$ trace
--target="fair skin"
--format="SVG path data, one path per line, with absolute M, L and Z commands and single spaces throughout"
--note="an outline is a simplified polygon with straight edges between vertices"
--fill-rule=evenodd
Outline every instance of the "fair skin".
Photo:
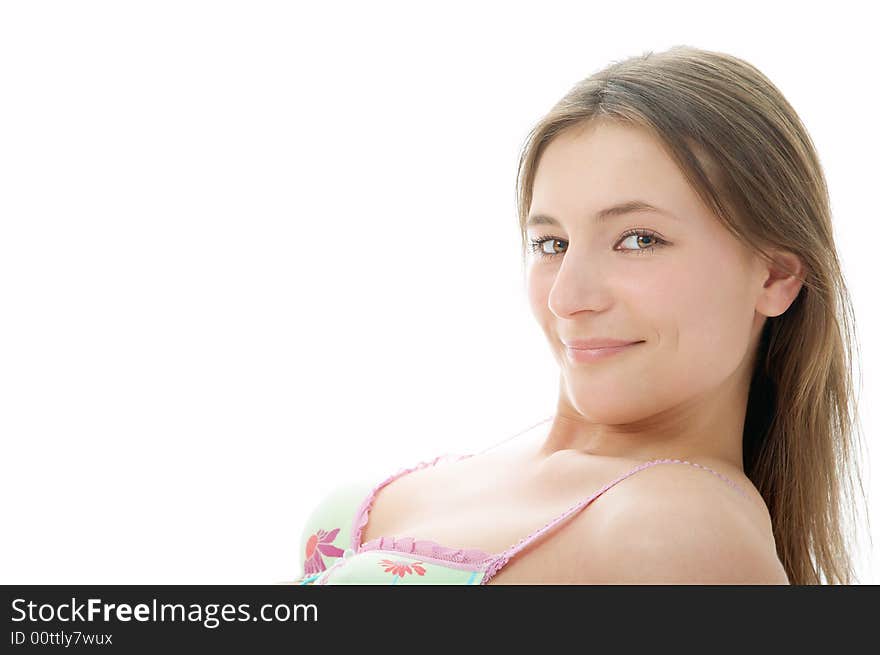
M 799 294 L 803 268 L 796 255 L 773 250 L 773 264 L 767 264 L 738 243 L 704 205 L 658 142 L 646 130 L 603 123 L 559 135 L 546 147 L 538 165 L 529 215 L 550 215 L 559 223 L 528 226 L 528 239 L 553 238 L 540 248 L 553 255 L 543 259 L 530 253 L 526 268 L 529 305 L 560 367 L 558 408 L 550 425 L 469 459 L 410 472 L 377 492 L 361 542 L 381 536 L 408 536 L 497 554 L 638 464 L 660 458 L 681 459 L 711 467 L 746 491 L 743 497 L 698 466 L 659 464 L 618 483 L 550 535 L 515 556 L 488 584 L 787 584 L 785 572 L 777 558 L 769 514 L 761 496 L 742 470 L 742 435 L 753 359 L 766 318 L 782 314 Z M 592 363 L 571 363 L 560 339 L 606 337 L 644 341 L 616 356 Z M 678 218 L 647 212 L 625 213 L 598 224 L 592 216 L 605 207 L 636 199 L 656 205 Z M 656 238 L 620 237 L 632 228 L 648 229 Z M 775 264 L 781 261 L 798 273 L 796 278 Z M 642 254 L 626 252 L 651 245 L 657 248 Z
M 716 219 L 649 131 L 607 122 L 554 139 L 544 151 L 537 170 L 529 215 L 550 215 L 560 224 L 528 226 L 528 240 L 550 236 L 561 241 L 544 243 L 540 249 L 552 256 L 527 255 L 527 287 L 530 306 L 560 367 L 560 389 L 556 417 L 537 455 L 544 459 L 562 451 L 643 460 L 667 457 L 724 462 L 742 472 L 742 436 L 753 358 L 766 317 L 781 315 L 795 299 L 803 283 L 747 251 Z M 569 362 L 561 338 L 600 336 L 645 341 L 611 358 L 587 364 Z M 596 223 L 591 218 L 599 210 L 635 198 L 671 212 L 676 218 L 653 212 L 635 212 Z M 650 230 L 656 237 L 620 236 L 632 228 Z M 775 252 L 780 259 L 802 271 L 797 256 Z

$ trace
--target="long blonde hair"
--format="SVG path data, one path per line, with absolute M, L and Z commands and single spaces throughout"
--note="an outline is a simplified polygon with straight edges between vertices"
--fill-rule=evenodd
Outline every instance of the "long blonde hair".
M 860 362 L 853 309 L 833 240 L 829 195 L 816 150 L 800 119 L 779 90 L 756 67 L 731 55 L 678 45 L 662 53 L 647 53 L 614 63 L 574 85 L 530 131 L 520 156 L 517 177 L 517 205 L 524 261 L 527 247 L 526 225 L 537 164 L 545 147 L 556 135 L 596 119 L 646 126 L 659 138 L 700 197 L 737 239 L 769 262 L 768 247 L 796 253 L 806 265 L 801 292 L 785 313 L 765 321 L 751 383 L 743 436 L 744 471 L 763 496 L 771 515 L 778 556 L 792 584 L 852 584 L 855 576 L 849 534 L 843 524 L 846 509 L 855 535 L 858 487 L 860 506 L 868 506 L 859 466 L 861 429 L 851 366 Z

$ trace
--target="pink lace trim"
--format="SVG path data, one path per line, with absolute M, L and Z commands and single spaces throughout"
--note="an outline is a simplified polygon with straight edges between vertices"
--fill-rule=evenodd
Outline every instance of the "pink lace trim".
M 379 537 L 362 545 L 359 552 L 374 550 L 389 550 L 432 560 L 441 560 L 445 566 L 461 569 L 470 570 L 477 568 L 482 569 L 483 564 L 494 555 L 475 548 L 450 548 L 430 540 L 418 540 L 412 537 Z
M 484 573 L 483 577 L 480 582 L 480 585 L 486 585 L 491 578 L 509 561 L 510 557 L 503 554 L 496 556 L 492 562 L 490 562 Z

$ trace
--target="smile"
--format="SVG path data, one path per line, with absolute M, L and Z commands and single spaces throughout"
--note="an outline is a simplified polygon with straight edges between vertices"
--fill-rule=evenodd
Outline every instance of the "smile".
M 589 363 L 603 360 L 633 348 L 645 342 L 638 342 L 621 346 L 590 349 L 583 349 L 567 347 L 565 348 L 568 359 L 574 363 Z

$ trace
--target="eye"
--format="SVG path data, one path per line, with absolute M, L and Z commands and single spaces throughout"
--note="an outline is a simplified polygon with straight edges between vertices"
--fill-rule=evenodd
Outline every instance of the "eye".
M 543 237 L 535 240 L 530 240 L 530 246 L 529 250 L 532 254 L 536 254 L 543 259 L 552 257 L 561 253 L 551 252 L 549 253 L 544 250 L 544 244 L 549 243 L 554 247 L 558 243 L 564 243 L 563 240 L 553 237 Z
M 625 249 L 621 251 L 639 254 L 653 251 L 657 245 L 666 245 L 667 243 L 650 230 L 640 229 L 633 229 L 621 236 L 618 243 L 631 239 L 635 247 Z M 547 236 L 529 241 L 529 251 L 543 259 L 551 259 L 562 252 L 555 252 L 556 244 L 568 244 L 565 240 L 552 236 Z M 543 247 L 549 243 L 553 251 L 549 252 Z
M 665 243 L 658 238 L 654 233 L 647 230 L 633 230 L 621 236 L 621 242 L 632 239 L 636 247 L 631 250 L 639 254 L 651 251 L 660 243 Z M 643 245 L 647 247 L 642 248 Z

